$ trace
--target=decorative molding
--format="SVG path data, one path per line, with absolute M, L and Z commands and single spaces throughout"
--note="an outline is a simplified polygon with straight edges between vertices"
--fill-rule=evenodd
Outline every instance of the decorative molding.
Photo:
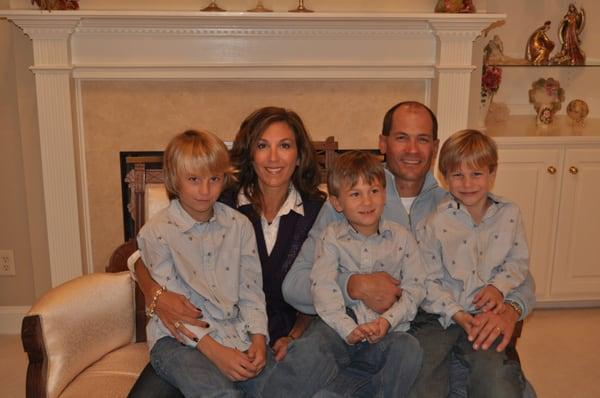
M 83 273 L 83 257 L 88 263 L 88 272 L 92 270 L 89 215 L 86 191 L 85 149 L 83 145 L 83 125 L 78 82 L 88 79 L 152 79 L 157 80 L 180 79 L 258 80 L 273 79 L 349 80 L 412 79 L 425 81 L 425 100 L 434 99 L 433 107 L 440 121 L 440 138 L 444 138 L 452 132 L 467 125 L 473 40 L 489 25 L 506 17 L 502 14 L 370 13 L 270 13 L 260 14 L 240 12 L 206 13 L 193 11 L 81 11 L 1 10 L 0 14 L 20 27 L 33 41 L 35 63 L 31 68 L 36 77 L 45 200 L 52 281 L 53 286 Z M 85 203 L 78 203 L 75 166 L 78 162 L 81 169 L 81 200 Z M 75 153 L 73 141 L 78 133 L 80 154 Z M 83 232 L 85 243 L 80 240 L 80 228 Z M 81 221 L 77 209 L 84 209 Z
M 29 306 L 0 306 L 0 334 L 6 334 L 17 335 L 21 333 L 21 327 L 22 321 L 28 312 L 30 308 Z

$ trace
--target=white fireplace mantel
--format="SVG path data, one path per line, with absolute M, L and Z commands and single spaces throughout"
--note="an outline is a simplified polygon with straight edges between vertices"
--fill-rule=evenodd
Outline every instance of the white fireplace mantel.
M 340 13 L 216 13 L 160 11 L 57 11 L 51 12 L 10 10 L 0 14 L 17 25 L 33 40 L 34 64 L 31 68 L 35 74 L 44 187 L 44 195 L 50 256 L 51 280 L 53 286 L 83 274 L 83 257 L 87 260 L 88 270 L 92 269 L 86 189 L 85 162 L 82 145 L 77 153 L 75 147 L 82 116 L 78 106 L 78 85 L 82 80 L 97 79 L 216 79 L 220 80 L 303 79 L 419 79 L 427 82 L 427 98 L 439 117 L 440 137 L 467 126 L 473 41 L 491 24 L 505 18 L 505 14 L 365 13 L 358 14 Z M 81 167 L 82 203 L 78 203 L 76 161 Z M 83 221 L 78 215 L 77 208 L 83 208 Z M 83 242 L 80 234 L 80 225 L 83 231 Z

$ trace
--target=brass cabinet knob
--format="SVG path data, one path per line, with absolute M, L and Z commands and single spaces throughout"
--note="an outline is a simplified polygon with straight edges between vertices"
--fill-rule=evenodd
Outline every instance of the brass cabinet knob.
M 578 168 L 574 166 L 572 166 L 569 168 L 569 172 L 574 175 L 578 173 Z
M 553 175 L 554 174 L 555 174 L 557 170 L 556 169 L 554 166 L 549 166 L 547 169 L 547 171 L 548 173 Z

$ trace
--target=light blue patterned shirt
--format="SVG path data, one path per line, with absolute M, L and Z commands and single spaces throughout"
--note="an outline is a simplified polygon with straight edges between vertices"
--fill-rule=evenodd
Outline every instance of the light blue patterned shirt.
M 478 311 L 472 303 L 474 297 L 480 289 L 489 284 L 495 286 L 505 297 L 522 283 L 528 275 L 529 253 L 521 213 L 516 205 L 492 194 L 488 196 L 493 202 L 487 210 L 480 224 L 476 225 L 467 210 L 449 194 L 436 210 L 417 228 L 417 238 L 427 268 L 428 276 L 426 281 L 427 295 L 421 306 L 428 312 L 441 314 L 440 323 L 446 328 L 453 323 L 452 316 L 460 310 L 472 313 Z
M 232 208 L 218 202 L 214 204 L 214 216 L 207 222 L 197 222 L 182 208 L 178 200 L 172 200 L 169 206 L 158 213 L 144 225 L 137 238 L 142 258 L 154 280 L 169 290 L 183 295 L 203 312 L 203 320 L 210 324 L 210 328 L 202 328 L 189 325 L 185 326 L 200 339 L 207 334 L 223 345 L 245 351 L 251 343 L 249 334 L 262 334 L 268 337 L 267 320 L 260 262 L 258 257 L 253 227 L 246 217 Z M 147 324 L 147 337 L 150 350 L 158 339 L 171 334 L 158 317 L 154 317 Z M 194 346 L 198 344 L 190 340 L 188 344 Z
M 407 331 L 425 294 L 424 283 L 426 273 L 418 247 L 412 235 L 402 225 L 386 220 L 380 220 L 378 233 L 368 237 L 361 235 L 345 219 L 328 225 L 316 245 L 315 262 L 310 274 L 312 294 L 316 311 L 322 319 L 344 339 L 360 324 L 373 321 L 382 316 L 390 323 L 390 330 Z M 362 301 L 355 301 L 349 305 L 358 319 L 356 323 L 347 313 L 342 292 L 336 280 L 339 273 L 347 272 L 356 273 L 369 273 L 383 271 L 401 281 L 402 294 L 400 299 L 381 315 L 368 308 Z

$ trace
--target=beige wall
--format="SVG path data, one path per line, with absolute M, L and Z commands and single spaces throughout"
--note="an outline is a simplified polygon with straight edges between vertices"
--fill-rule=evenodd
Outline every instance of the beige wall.
M 408 99 L 424 100 L 425 85 L 423 81 L 371 82 L 223 82 L 191 82 L 87 82 L 83 84 L 84 127 L 94 266 L 95 271 L 103 270 L 112 252 L 123 240 L 119 164 L 119 151 L 148 150 L 162 150 L 171 136 L 189 128 L 208 129 L 226 140 L 232 140 L 243 118 L 258 107 L 270 105 L 284 106 L 293 109 L 301 115 L 314 140 L 322 140 L 333 134 L 342 148 L 376 148 L 383 115 L 388 108 L 399 100 Z
M 0 21 L 0 177 L 3 187 L 0 197 L 0 249 L 12 249 L 14 253 L 16 276 L 0 276 L 0 305 L 16 306 L 31 304 L 37 292 L 45 291 L 49 285 L 49 278 L 34 274 L 33 265 L 34 261 L 42 273 L 48 274 L 47 253 L 44 249 L 45 236 L 39 234 L 39 229 L 45 229 L 39 195 L 41 194 L 39 160 L 39 146 L 35 138 L 36 134 L 31 128 L 31 121 L 35 120 L 35 109 L 28 100 L 33 92 L 32 76 L 23 64 L 24 58 L 32 58 L 24 55 L 22 50 L 27 47 L 27 43 L 23 43 L 21 32 L 6 21 Z M 24 70 L 29 75 L 22 75 Z M 24 105 L 29 109 L 21 109 Z
M 118 150 L 161 149 L 171 135 L 187 127 L 203 127 L 214 131 L 225 139 L 231 139 L 242 117 L 256 107 L 267 104 L 280 104 L 296 109 L 306 121 L 316 140 L 334 133 L 343 147 L 373 146 L 383 111 L 392 103 L 403 98 L 422 98 L 422 88 L 418 84 L 353 82 L 319 85 L 321 91 L 317 101 L 308 98 L 318 84 L 309 82 L 247 83 L 141 83 L 84 83 L 85 143 L 90 200 L 94 266 L 97 271 L 102 270 L 110 252 L 122 237 L 118 166 Z M 28 305 L 50 286 L 44 212 L 39 143 L 35 113 L 34 79 L 27 67 L 32 64 L 32 52 L 30 40 L 10 23 L 0 19 L 0 177 L 4 187 L 0 196 L 0 249 L 14 248 L 17 267 L 17 277 L 0 277 L 0 306 Z M 494 32 L 502 36 L 507 54 L 518 55 L 523 51 L 526 38 L 543 20 L 552 19 L 554 30 L 569 2 L 565 0 L 475 0 L 479 11 L 508 13 L 506 26 Z M 320 11 L 405 11 L 426 12 L 432 10 L 436 0 L 305 0 L 306 5 Z M 82 9 L 163 9 L 194 10 L 209 2 L 195 0 L 85 0 L 80 2 Z M 600 109 L 599 96 L 587 88 L 600 80 L 600 67 L 590 77 L 576 68 L 557 78 L 573 83 L 576 88 L 566 94 L 585 98 L 592 106 L 592 115 Z M 600 58 L 600 44 L 592 42 L 600 27 L 592 21 L 600 12 L 598 1 L 577 1 L 588 10 L 588 22 L 584 36 L 584 48 L 590 58 Z M 498 96 L 523 95 L 520 91 L 534 79 L 528 76 L 503 85 Z M 231 10 L 243 10 L 255 5 L 255 0 L 219 0 L 220 4 Z M 0 0 L 0 9 L 31 8 L 30 0 Z M 265 0 L 264 4 L 283 12 L 298 3 L 293 0 Z M 480 64 L 480 52 L 487 39 L 480 39 L 476 45 L 478 51 L 473 61 Z M 479 77 L 477 71 L 473 77 L 473 92 L 478 93 Z M 554 73 L 552 68 L 528 72 L 536 74 Z M 361 109 L 360 113 L 347 113 L 346 109 Z M 167 91 L 166 98 L 158 94 L 158 90 Z M 226 90 L 230 96 L 224 99 L 222 90 Z M 320 109 L 332 110 L 325 116 Z M 478 105 L 475 97 L 472 110 Z

